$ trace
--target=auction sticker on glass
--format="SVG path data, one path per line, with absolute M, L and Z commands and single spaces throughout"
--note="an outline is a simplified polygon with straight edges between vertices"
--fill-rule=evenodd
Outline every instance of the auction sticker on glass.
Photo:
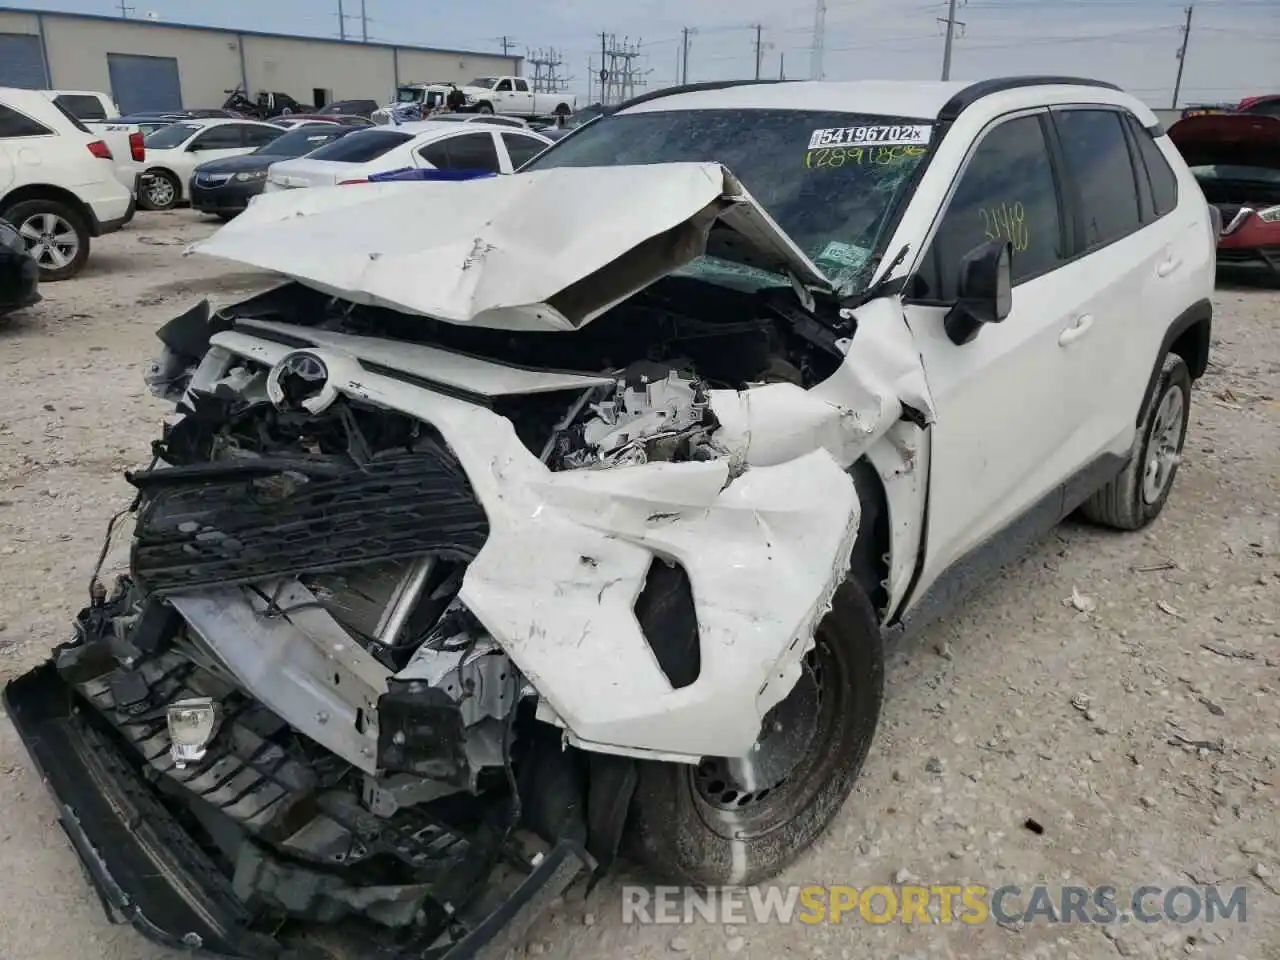
M 809 151 L 825 147 L 870 145 L 889 146 L 925 146 L 931 141 L 932 126 L 927 124 L 907 125 L 867 125 L 847 127 L 818 129 L 813 131 L 808 146 Z

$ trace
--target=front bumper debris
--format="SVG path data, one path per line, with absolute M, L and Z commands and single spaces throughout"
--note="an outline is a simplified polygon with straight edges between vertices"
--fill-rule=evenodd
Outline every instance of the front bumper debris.
M 11 681 L 4 689 L 4 702 L 12 722 L 54 798 L 60 821 L 112 923 L 131 925 L 146 938 L 169 948 L 229 960 L 315 960 L 325 955 L 287 944 L 255 926 L 255 917 L 234 895 L 230 881 L 162 803 L 154 787 L 141 777 L 111 737 L 98 727 L 93 709 L 84 710 L 51 661 Z M 595 868 L 592 859 L 574 843 L 562 841 L 507 895 L 495 904 L 491 897 L 478 897 L 473 908 L 460 911 L 453 929 L 431 943 L 421 942 L 370 955 L 381 960 L 484 960 L 499 957 L 518 944 L 530 924 L 576 877 Z

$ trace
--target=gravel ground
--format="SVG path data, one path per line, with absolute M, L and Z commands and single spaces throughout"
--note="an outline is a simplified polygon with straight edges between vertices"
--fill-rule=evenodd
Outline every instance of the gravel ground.
M 1280 291 L 1224 285 L 1218 292 L 1213 365 L 1197 388 L 1185 461 L 1164 516 L 1144 534 L 1120 536 L 1069 523 L 921 637 L 896 647 L 889 660 L 887 708 L 866 770 L 833 830 L 780 881 L 868 886 L 914 877 L 925 883 L 1156 886 L 1247 885 L 1247 922 L 1158 924 L 874 925 L 849 917 L 839 925 L 640 926 L 623 924 L 618 882 L 603 883 L 587 898 L 577 890 L 534 927 L 525 952 L 554 958 L 803 957 L 993 958 L 1198 957 L 1274 960 L 1280 956 L 1280 323 Z M 146 393 L 141 377 L 158 326 L 205 295 L 225 302 L 257 289 L 263 277 L 181 254 L 182 244 L 209 234 L 217 225 L 181 211 L 142 215 L 125 231 L 98 241 L 82 277 L 46 288 L 45 303 L 0 325 L 4 396 L 0 422 L 0 665 L 4 681 L 42 662 L 79 609 L 108 518 L 129 500 L 120 471 L 144 460 L 166 410 Z M 0 723 L 0 860 L 0 956 L 36 960 L 147 960 L 173 956 L 106 922 L 14 732 Z

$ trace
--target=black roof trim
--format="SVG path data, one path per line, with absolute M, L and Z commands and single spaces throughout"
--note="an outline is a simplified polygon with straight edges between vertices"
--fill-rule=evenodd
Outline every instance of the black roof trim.
M 1166 131 L 1162 123 L 1158 122 L 1145 128 L 1146 131 L 1154 140 L 1166 134 Z
M 962 112 L 982 98 L 998 93 L 1026 87 L 1049 85 L 1060 85 L 1083 86 L 1109 89 L 1118 91 L 1122 88 L 1102 80 L 1063 76 L 1047 76 L 1030 75 L 1028 76 L 1002 77 L 975 82 L 966 87 L 950 99 L 939 112 L 938 119 L 944 122 L 954 121 Z
M 669 87 L 647 92 L 615 106 L 605 110 L 604 114 L 610 114 L 662 98 L 679 94 L 718 90 L 750 85 L 775 85 L 781 83 L 798 82 L 793 80 L 765 79 L 740 80 L 706 81 Z

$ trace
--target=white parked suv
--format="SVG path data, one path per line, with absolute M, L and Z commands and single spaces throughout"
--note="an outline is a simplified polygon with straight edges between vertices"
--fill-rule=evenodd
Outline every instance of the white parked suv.
M 144 138 L 145 168 L 141 178 L 139 203 L 146 210 L 166 210 L 190 199 L 190 181 L 196 167 L 210 161 L 245 155 L 284 135 L 285 129 L 273 123 L 250 120 L 220 118 L 183 120 L 154 130 Z
M 141 931 L 230 956 L 266 955 L 248 907 L 263 905 L 274 919 L 363 914 L 362 937 L 437 947 L 468 933 L 467 956 L 529 903 L 556 894 L 586 861 L 603 869 L 625 842 L 666 884 L 746 885 L 770 878 L 817 839 L 848 797 L 873 741 L 884 690 L 884 639 L 919 625 L 1071 512 L 1128 531 L 1159 516 L 1178 470 L 1195 380 L 1208 364 L 1216 239 L 1205 197 L 1147 106 L 1108 84 L 1061 78 L 1005 78 L 977 83 L 710 83 L 643 96 L 577 130 L 511 176 L 267 194 L 192 251 L 280 274 L 281 285 L 211 315 L 207 302 L 166 324 L 149 384 L 178 407 L 155 446 L 158 467 L 128 475 L 139 496 L 129 573 L 107 594 L 105 572 L 70 644 L 7 689 L 8 713 L 67 811 L 66 826 L 109 903 L 130 905 Z M 519 826 L 543 841 L 518 892 L 484 925 L 485 877 L 512 857 L 501 841 Z M 279 894 L 285 879 L 313 877 L 316 863 L 336 893 Z
M 361 182 L 374 174 L 409 168 L 451 170 L 473 170 L 491 173 L 510 173 L 551 144 L 551 140 L 531 130 L 484 123 L 462 123 L 431 120 L 363 129 L 325 145 L 307 156 L 274 164 L 270 167 L 264 193 L 287 189 Z
M 26 242 L 29 253 L 39 262 L 43 283 L 67 279 L 80 272 L 89 254 L 91 238 L 117 230 L 132 218 L 134 211 L 133 193 L 117 180 L 117 163 L 108 144 L 65 110 L 37 91 L 0 87 L 0 218 L 12 222 Z

